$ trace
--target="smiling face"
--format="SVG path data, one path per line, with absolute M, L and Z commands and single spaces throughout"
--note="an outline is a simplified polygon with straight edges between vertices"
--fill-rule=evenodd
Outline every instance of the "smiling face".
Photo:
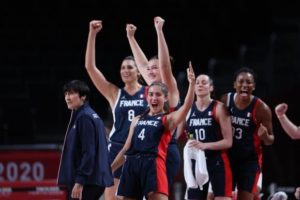
M 150 86 L 148 92 L 147 99 L 150 110 L 149 114 L 154 115 L 160 113 L 164 111 L 164 106 L 168 99 L 167 96 L 167 90 L 164 85 L 155 83 L 155 84 Z
M 134 61 L 135 60 L 125 59 L 122 63 L 121 65 L 120 74 L 123 82 L 126 83 L 137 82 L 138 80 L 138 75 L 139 73 Z
M 255 89 L 255 83 L 254 78 L 252 74 L 248 72 L 240 72 L 242 73 L 238 74 L 234 83 L 234 87 L 239 98 L 240 98 L 243 100 L 250 100 L 252 93 Z

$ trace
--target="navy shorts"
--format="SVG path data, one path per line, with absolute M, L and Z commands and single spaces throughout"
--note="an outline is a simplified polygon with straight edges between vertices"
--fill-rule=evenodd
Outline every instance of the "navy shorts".
M 168 180 L 169 188 L 170 190 L 173 183 L 174 179 L 176 176 L 180 168 L 181 162 L 181 156 L 176 142 L 171 141 L 171 142 L 168 147 L 167 154 L 166 162 L 167 170 L 167 176 Z
M 166 167 L 165 163 L 162 159 L 155 156 L 146 156 L 144 155 L 140 156 L 135 155 L 131 156 L 127 156 L 124 164 L 122 170 L 122 175 L 121 175 L 117 193 L 118 196 L 123 196 L 128 198 L 139 199 L 143 196 L 147 197 L 150 192 L 156 192 L 164 194 L 168 196 L 168 185 L 166 171 Z
M 122 148 L 123 148 L 124 144 L 120 143 L 112 142 L 110 142 L 108 146 L 109 153 L 109 157 L 110 163 L 111 165 L 112 163 Z M 119 179 L 120 179 L 121 174 L 122 170 L 122 166 L 120 167 L 113 173 L 113 177 Z
M 222 154 L 222 156 L 220 156 L 220 154 L 209 157 L 207 160 L 207 167 L 209 175 L 209 181 L 211 182 L 212 190 L 213 192 L 215 197 L 231 197 L 232 195 L 232 173 L 229 160 L 227 154 Z
M 234 162 L 233 161 L 231 166 L 232 170 L 233 178 L 233 187 L 234 189 L 236 185 L 238 189 L 239 190 L 246 191 L 252 193 L 256 193 L 258 180 L 259 180 L 259 176 L 261 172 L 261 170 L 260 166 L 256 160 L 246 160 L 244 161 Z
M 188 188 L 185 195 L 185 199 L 194 200 L 205 200 L 207 199 L 208 187 L 208 183 L 207 183 L 205 184 L 204 184 L 202 189 L 202 191 L 199 187 L 194 189 L 192 188 Z

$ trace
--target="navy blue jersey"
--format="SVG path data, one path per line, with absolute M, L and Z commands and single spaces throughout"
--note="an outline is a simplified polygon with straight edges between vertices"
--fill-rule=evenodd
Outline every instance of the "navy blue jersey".
M 215 116 L 216 114 L 216 107 L 217 103 L 214 99 L 210 104 L 204 111 L 200 111 L 197 107 L 195 103 L 194 103 L 189 112 L 186 118 L 187 126 L 187 130 L 189 134 L 189 137 L 193 137 L 192 138 L 202 142 L 215 142 L 220 140 L 223 139 L 220 128 L 220 125 L 218 121 Z M 205 155 L 208 156 L 211 154 L 215 154 L 219 151 L 211 150 L 205 150 Z
M 187 128 L 188 134 L 189 132 L 189 137 L 205 143 L 212 142 L 216 142 L 223 139 L 223 137 L 218 119 L 216 117 L 216 110 L 218 102 L 219 101 L 213 100 L 205 110 L 201 112 L 197 107 L 195 102 L 189 112 L 186 118 Z M 229 159 L 228 155 L 226 150 L 205 150 L 207 168 L 209 174 L 209 178 L 213 188 L 214 194 L 217 196 L 226 196 L 230 197 L 232 189 L 232 177 Z M 189 190 L 187 194 L 193 195 Z
M 234 102 L 235 93 L 228 93 L 227 104 L 229 112 L 231 116 L 231 120 L 234 134 L 233 141 L 233 145 L 230 149 L 230 155 L 231 159 L 236 160 L 252 159 L 260 162 L 262 154 L 262 149 L 259 138 L 257 133 L 259 128 L 260 124 L 257 123 L 256 118 L 256 108 L 259 103 L 261 103 L 260 99 L 254 96 L 254 97 L 250 104 L 246 108 L 241 110 L 237 108 Z
M 164 114 L 160 114 L 152 116 L 148 115 L 141 116 L 141 118 L 137 121 L 135 126 L 134 131 L 131 142 L 131 146 L 126 155 L 139 155 L 137 154 L 146 155 L 155 155 L 162 158 L 165 161 L 166 157 L 168 145 L 171 139 L 171 135 L 170 131 L 166 130 L 164 126 L 165 120 L 166 119 Z
M 148 105 L 145 97 L 145 93 L 146 87 L 142 85 L 142 88 L 137 92 L 133 95 L 128 94 L 124 89 L 120 89 L 118 95 L 117 101 L 112 110 L 113 116 L 113 125 L 112 129 L 110 133 L 110 141 L 119 143 L 124 144 L 127 138 L 131 122 L 134 117 L 142 113 L 146 110 L 147 106 Z

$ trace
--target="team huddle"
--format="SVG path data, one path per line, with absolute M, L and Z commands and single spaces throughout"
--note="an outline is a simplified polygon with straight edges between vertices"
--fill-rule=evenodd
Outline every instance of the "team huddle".
M 208 199 L 228 200 L 233 199 L 246 200 L 259 199 L 260 179 L 262 171 L 262 145 L 271 145 L 274 141 L 271 110 L 267 104 L 252 94 L 255 89 L 255 73 L 249 68 L 241 68 L 234 75 L 234 87 L 235 91 L 224 94 L 220 100 L 213 99 L 211 95 L 214 89 L 213 79 L 207 74 L 195 75 L 191 61 L 188 65 L 186 72 L 189 84 L 184 101 L 180 102 L 180 96 L 178 87 L 172 71 L 172 61 L 163 32 L 164 20 L 160 17 L 154 17 L 154 24 L 157 35 L 158 54 L 148 60 L 135 38 L 136 27 L 132 24 L 126 24 L 127 37 L 133 56 L 125 57 L 121 64 L 120 74 L 125 87 L 120 88 L 108 81 L 96 65 L 96 37 L 103 27 L 102 21 L 94 20 L 90 22 L 85 59 L 85 66 L 88 74 L 96 88 L 107 100 L 112 111 L 113 123 L 110 133 L 106 134 L 104 124 L 101 119 L 91 107 L 88 102 L 89 88 L 84 82 L 75 80 L 68 83 L 64 86 L 65 101 L 72 113 L 65 137 L 58 179 L 58 184 L 67 186 L 69 194 L 69 199 L 82 199 L 97 200 L 104 194 L 104 200 L 131 199 L 168 200 L 174 179 L 180 169 L 181 155 L 177 144 L 177 140 L 181 134 L 186 134 L 188 139 L 186 144 L 187 152 L 183 158 L 184 162 L 191 162 L 190 168 L 184 170 L 189 174 L 189 178 L 185 178 L 187 186 L 194 185 L 186 189 L 185 199 L 201 200 Z M 278 109 L 281 113 L 276 113 L 278 117 L 285 116 L 286 109 L 282 111 Z M 205 170 L 198 171 L 203 164 Z M 141 76 L 146 84 L 141 83 Z M 232 194 L 236 189 L 237 195 Z M 200 176 L 201 173 L 208 176 Z M 202 154 L 204 159 L 200 159 Z

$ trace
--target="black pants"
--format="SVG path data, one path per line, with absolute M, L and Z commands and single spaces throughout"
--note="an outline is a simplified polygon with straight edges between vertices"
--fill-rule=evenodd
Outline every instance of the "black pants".
M 105 187 L 101 187 L 96 185 L 84 185 L 82 195 L 82 200 L 99 200 L 99 199 L 104 192 Z M 72 187 L 69 191 L 69 200 L 76 200 L 72 198 L 71 199 L 71 195 Z

